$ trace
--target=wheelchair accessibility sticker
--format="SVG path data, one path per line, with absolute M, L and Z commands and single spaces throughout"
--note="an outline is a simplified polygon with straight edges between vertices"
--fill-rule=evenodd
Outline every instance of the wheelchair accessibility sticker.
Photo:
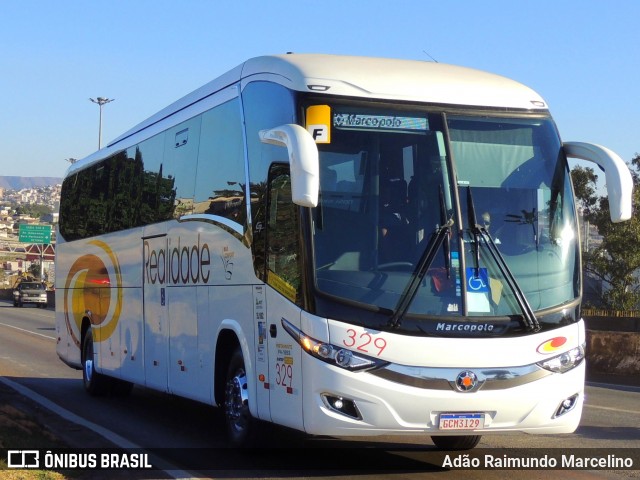
M 481 268 L 477 269 L 473 267 L 467 267 L 466 270 L 467 285 L 467 289 L 469 292 L 484 293 L 489 292 L 489 280 L 488 273 L 486 268 Z
M 480 312 L 487 313 L 491 311 L 491 307 L 489 299 L 490 295 L 490 282 L 487 270 L 486 268 L 482 268 L 466 267 L 466 284 L 467 294 L 466 294 L 468 310 L 471 312 Z

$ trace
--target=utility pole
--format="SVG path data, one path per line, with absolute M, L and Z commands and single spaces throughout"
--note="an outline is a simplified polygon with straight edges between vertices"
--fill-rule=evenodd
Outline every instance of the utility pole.
M 90 98 L 90 101 L 99 105 L 99 130 L 98 149 L 102 148 L 101 147 L 101 142 L 102 122 L 102 107 L 106 104 L 111 102 L 115 100 L 116 99 L 111 99 L 100 97 L 95 98 L 97 99 Z

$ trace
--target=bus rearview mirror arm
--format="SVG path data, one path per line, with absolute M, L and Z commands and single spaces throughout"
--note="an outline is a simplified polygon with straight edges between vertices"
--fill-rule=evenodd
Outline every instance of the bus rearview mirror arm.
M 293 124 L 285 124 L 272 129 L 263 130 L 259 132 L 261 142 L 286 147 L 288 152 L 291 175 L 292 193 L 292 200 L 295 204 L 306 207 L 316 207 L 318 203 L 319 185 L 319 158 L 317 146 L 311 135 L 301 126 Z
M 600 167 L 605 173 L 605 177 L 609 202 L 611 221 L 615 223 L 631 219 L 632 212 L 633 180 L 629 169 L 623 160 L 614 152 L 602 146 L 590 143 L 576 142 L 565 142 L 563 145 L 565 152 L 568 157 L 576 158 L 594 163 Z

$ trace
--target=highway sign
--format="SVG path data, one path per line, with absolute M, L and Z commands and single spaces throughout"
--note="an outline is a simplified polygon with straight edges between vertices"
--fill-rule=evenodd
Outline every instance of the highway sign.
M 51 242 L 51 225 L 20 224 L 19 227 L 19 242 L 27 243 L 48 244 Z

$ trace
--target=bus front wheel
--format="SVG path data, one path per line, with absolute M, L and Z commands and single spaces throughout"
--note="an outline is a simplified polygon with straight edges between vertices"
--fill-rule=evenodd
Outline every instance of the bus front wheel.
M 257 436 L 258 420 L 253 418 L 249 409 L 249 396 L 248 383 L 243 356 L 240 348 L 237 348 L 232 355 L 230 361 L 227 372 L 224 399 L 224 411 L 227 430 L 230 442 L 237 447 L 249 447 L 253 446 Z
M 436 447 L 441 450 L 466 450 L 473 449 L 479 442 L 482 436 L 478 435 L 470 435 L 466 436 L 432 436 L 431 438 Z

